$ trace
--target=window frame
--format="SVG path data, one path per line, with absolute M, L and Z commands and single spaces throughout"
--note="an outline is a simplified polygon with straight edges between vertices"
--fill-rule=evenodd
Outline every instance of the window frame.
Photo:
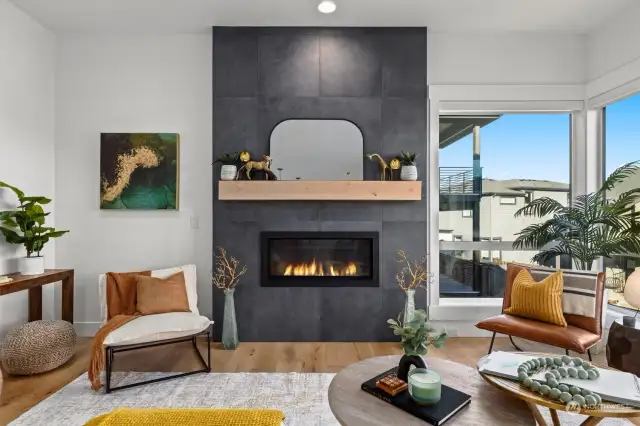
M 439 253 L 441 249 L 438 237 L 439 221 L 439 183 L 438 179 L 439 157 L 439 116 L 444 115 L 517 113 L 570 114 L 570 138 L 569 142 L 570 156 L 570 193 L 573 193 L 575 175 L 584 176 L 583 171 L 576 173 L 574 166 L 585 168 L 583 163 L 577 164 L 574 158 L 576 145 L 585 144 L 586 132 L 574 131 L 585 113 L 584 89 L 578 86 L 475 86 L 471 85 L 459 86 L 443 86 L 430 86 L 429 96 L 428 119 L 429 125 L 427 159 L 430 167 L 427 178 L 427 230 L 428 252 Z M 494 309 L 502 304 L 501 299 L 468 298 L 462 302 L 440 297 L 439 276 L 439 257 L 433 254 L 428 261 L 429 269 L 435 278 L 433 285 L 429 288 L 427 301 L 432 319 L 448 319 L 447 309 L 455 307 L 457 315 L 462 304 L 475 306 L 480 305 Z M 497 244 L 502 249 L 507 249 L 502 242 Z M 472 246 L 481 242 L 471 242 L 467 244 Z M 480 316 L 484 310 L 477 310 Z
M 502 205 L 517 205 L 517 198 L 514 196 L 500 196 L 499 200 L 499 204 Z M 506 200 L 513 200 L 513 202 L 506 202 Z

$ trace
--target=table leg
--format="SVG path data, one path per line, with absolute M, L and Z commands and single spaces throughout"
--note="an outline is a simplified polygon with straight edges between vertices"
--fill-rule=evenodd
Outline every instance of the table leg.
M 600 423 L 603 419 L 602 417 L 597 417 L 591 416 L 587 418 L 580 426 L 594 426 Z
M 551 408 L 549 409 L 553 424 L 555 426 L 561 426 L 561 425 L 558 414 L 556 410 Z
M 42 320 L 42 286 L 34 287 L 28 290 L 29 308 L 28 318 L 29 322 L 40 320 Z
M 68 276 L 62 280 L 62 305 L 61 314 L 62 320 L 69 322 L 73 324 L 74 310 L 74 275 L 72 271 Z
M 536 421 L 539 426 L 548 426 L 537 405 L 527 401 L 528 402 L 526 402 L 534 417 Z

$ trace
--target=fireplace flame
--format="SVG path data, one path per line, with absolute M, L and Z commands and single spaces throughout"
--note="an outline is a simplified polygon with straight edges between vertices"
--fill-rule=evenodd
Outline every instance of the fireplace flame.
M 315 258 L 310 263 L 292 264 L 288 264 L 285 269 L 284 276 L 353 276 L 357 275 L 357 267 L 354 263 L 350 262 L 343 267 L 330 265 L 326 271 L 324 266 L 321 262 L 317 262 Z

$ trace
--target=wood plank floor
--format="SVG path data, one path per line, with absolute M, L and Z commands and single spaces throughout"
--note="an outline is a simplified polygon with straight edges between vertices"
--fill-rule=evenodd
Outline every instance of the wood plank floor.
M 218 372 L 337 372 L 349 364 L 372 357 L 402 353 L 398 343 L 372 343 L 348 342 L 344 343 L 242 343 L 236 351 L 225 351 L 215 344 L 212 353 L 213 371 Z M 89 362 L 90 339 L 80 339 L 75 357 L 62 367 L 49 373 L 28 377 L 5 376 L 0 402 L 0 425 L 5 425 L 85 372 Z M 113 369 L 121 371 L 186 371 L 198 365 L 189 343 L 165 347 L 151 348 L 139 351 L 117 354 Z M 490 339 L 482 338 L 450 338 L 442 349 L 431 349 L 428 356 L 446 359 L 475 367 L 477 360 L 486 353 Z M 517 344 L 524 350 L 563 353 L 561 350 L 516 339 Z M 514 350 L 507 338 L 497 338 L 493 350 Z M 595 356 L 594 362 L 607 364 L 603 353 Z M 200 341 L 200 349 L 206 354 L 205 341 Z

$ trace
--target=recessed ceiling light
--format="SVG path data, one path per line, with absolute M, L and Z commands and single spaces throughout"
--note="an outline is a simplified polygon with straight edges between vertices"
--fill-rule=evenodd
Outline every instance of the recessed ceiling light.
M 326 0 L 321 2 L 318 6 L 318 10 L 322 13 L 328 14 L 332 13 L 336 10 L 337 6 L 334 2 L 329 0 Z

